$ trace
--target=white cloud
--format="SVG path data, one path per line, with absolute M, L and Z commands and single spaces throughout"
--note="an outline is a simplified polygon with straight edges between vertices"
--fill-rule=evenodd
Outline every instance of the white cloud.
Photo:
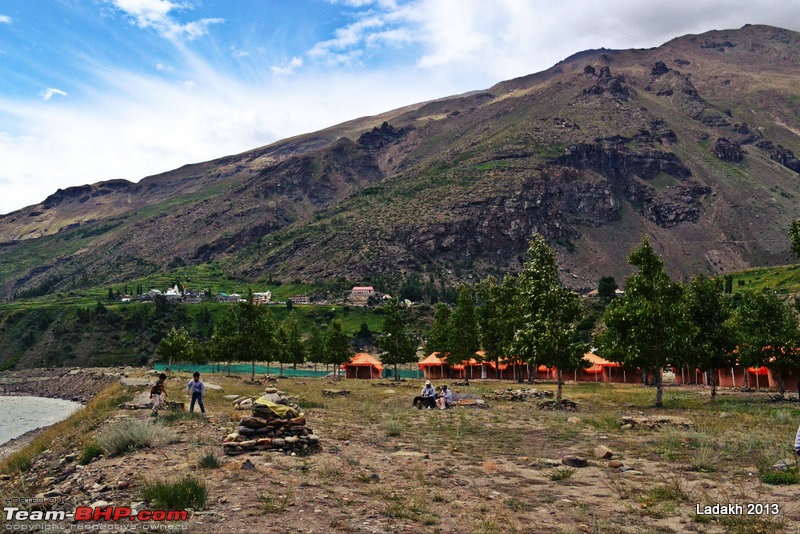
M 10 16 L 0 14 L 0 23 L 10 24 L 12 20 Z
M 493 0 L 415 0 L 403 3 L 359 0 L 344 0 L 337 3 L 363 10 L 350 22 L 306 52 L 282 63 L 272 59 L 260 66 L 257 59 L 270 57 L 264 48 L 227 71 L 218 58 L 236 56 L 239 49 L 231 48 L 211 61 L 191 54 L 190 46 L 175 46 L 182 57 L 170 57 L 169 63 L 157 63 L 151 77 L 108 65 L 92 65 L 91 84 L 55 105 L 0 97 L 0 125 L 0 155 L 1 213 L 40 202 L 57 189 L 114 178 L 136 180 L 186 164 L 238 153 L 278 140 L 413 103 L 484 88 L 506 79 L 539 71 L 572 54 L 590 48 L 653 47 L 682 34 L 741 27 L 744 23 L 765 23 L 800 30 L 798 9 L 787 9 L 785 1 L 763 0 L 756 5 L 746 0 L 705 1 L 681 0 L 660 3 L 620 0 L 601 3 L 573 0 Z M 113 4 L 130 16 L 137 26 L 155 29 L 165 36 L 188 38 L 209 29 L 201 25 L 191 31 L 170 17 L 174 10 L 186 8 L 183 1 L 145 0 L 115 0 Z M 404 63 L 374 68 L 365 66 L 367 58 L 379 58 L 385 46 L 403 50 Z M 239 79 L 224 72 L 244 73 Z M 164 72 L 180 72 L 173 79 Z
M 289 63 L 285 67 L 274 66 L 270 67 L 273 74 L 283 76 L 292 74 L 304 65 L 304 60 L 300 57 L 293 57 Z
M 208 33 L 208 27 L 213 24 L 224 23 L 224 18 L 208 18 L 181 24 L 174 20 L 169 14 L 172 10 L 186 8 L 186 4 L 178 4 L 165 0 L 108 0 L 117 8 L 127 14 L 139 28 L 147 28 L 152 27 L 164 37 L 171 40 L 175 40 L 184 37 L 189 40 L 193 40 Z
M 52 97 L 56 95 L 63 96 L 67 96 L 67 93 L 65 91 L 55 88 L 49 88 L 39 93 L 41 97 L 44 101 L 49 101 Z

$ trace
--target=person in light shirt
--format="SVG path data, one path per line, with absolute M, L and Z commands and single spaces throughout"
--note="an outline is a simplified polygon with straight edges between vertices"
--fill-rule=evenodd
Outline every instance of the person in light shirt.
M 191 395 L 190 409 L 190 413 L 193 413 L 196 401 L 198 404 L 202 414 L 205 414 L 205 410 L 203 402 L 205 395 L 205 387 L 203 383 L 200 379 L 200 372 L 194 372 L 193 379 L 188 382 L 187 387 L 187 395 Z
M 452 392 L 446 385 L 442 385 L 442 388 L 436 401 L 436 405 L 440 410 L 444 410 L 449 407 L 452 403 Z

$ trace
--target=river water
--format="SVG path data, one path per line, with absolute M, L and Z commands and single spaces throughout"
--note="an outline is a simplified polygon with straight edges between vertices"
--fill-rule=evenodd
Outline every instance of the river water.
M 0 396 L 0 445 L 4 444 L 10 440 L 32 430 L 54 424 L 63 420 L 82 407 L 80 403 L 66 400 L 25 396 Z

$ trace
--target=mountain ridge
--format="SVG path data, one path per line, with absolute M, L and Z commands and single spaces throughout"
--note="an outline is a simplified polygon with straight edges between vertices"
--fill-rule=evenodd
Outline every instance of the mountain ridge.
M 624 276 L 630 271 L 623 258 L 646 232 L 667 263 L 676 278 L 789 262 L 787 224 L 798 216 L 800 132 L 800 34 L 779 28 L 748 25 L 739 30 L 718 30 L 675 38 L 659 47 L 637 50 L 596 49 L 575 54 L 544 71 L 502 82 L 486 89 L 402 107 L 373 117 L 365 117 L 233 155 L 150 176 L 137 183 L 116 180 L 57 191 L 40 204 L 0 217 L 0 251 L 15 260 L 0 260 L 0 296 L 8 297 L 20 291 L 48 292 L 95 284 L 116 283 L 157 270 L 214 261 L 230 274 L 250 279 L 367 280 L 395 271 L 420 275 L 448 284 L 518 269 L 532 230 L 542 233 L 555 248 L 566 284 L 591 288 L 602 275 Z

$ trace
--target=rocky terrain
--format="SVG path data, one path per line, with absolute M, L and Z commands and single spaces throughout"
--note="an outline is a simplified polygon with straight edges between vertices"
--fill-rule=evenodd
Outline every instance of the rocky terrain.
M 593 50 L 577 54 L 541 73 L 503 82 L 485 90 L 408 106 L 235 155 L 145 178 L 137 183 L 110 181 L 57 191 L 37 205 L 0 217 L 0 255 L 11 260 L 0 260 L 0 297 L 44 295 L 76 288 L 118 284 L 156 272 L 212 263 L 229 275 L 249 280 L 277 279 L 316 282 L 344 279 L 367 282 L 388 273 L 426 276 L 444 285 L 518 269 L 532 231 L 542 233 L 556 249 L 565 280 L 574 287 L 593 288 L 601 276 L 613 275 L 620 281 L 628 272 L 625 256 L 646 232 L 676 278 L 789 262 L 787 227 L 798 216 L 800 133 L 793 125 L 800 123 L 800 34 L 767 26 L 746 27 L 684 36 L 649 50 Z
M 565 392 L 578 404 L 575 412 L 540 410 L 538 404 L 552 385 L 527 386 L 491 381 L 474 381 L 468 391 L 490 399 L 490 409 L 415 410 L 409 404 L 420 383 L 371 384 L 365 380 L 347 380 L 348 395 L 322 396 L 323 389 L 343 388 L 342 382 L 286 379 L 278 383 L 293 401 L 309 405 L 303 415 L 320 438 L 321 451 L 308 455 L 294 455 L 279 451 L 254 451 L 231 457 L 223 455 L 223 439 L 244 418 L 251 417 L 249 410 L 236 410 L 226 396 L 257 395 L 263 387 L 244 385 L 240 379 L 217 376 L 204 378 L 221 389 L 212 390 L 207 399 L 208 418 L 175 418 L 161 422 L 177 436 L 176 442 L 114 456 L 98 456 L 84 466 L 79 463 L 81 449 L 57 436 L 25 472 L 0 475 L 0 498 L 40 497 L 49 509 L 73 510 L 77 506 L 130 506 L 137 510 L 153 508 L 141 495 L 142 487 L 154 480 L 178 480 L 188 475 L 201 479 L 208 490 L 206 505 L 192 513 L 187 525 L 191 532 L 252 532 L 255 524 L 263 531 L 302 532 L 409 532 L 422 530 L 472 532 L 795 532 L 800 513 L 793 486 L 770 485 L 759 481 L 759 464 L 768 458 L 773 464 L 787 449 L 797 423 L 777 416 L 788 407 L 767 402 L 765 397 L 725 390 L 716 405 L 708 405 L 708 392 L 696 387 L 669 388 L 665 410 L 646 407 L 652 392 L 637 386 L 568 385 Z M 87 439 L 127 419 L 149 420 L 149 410 L 113 410 Z M 767 503 L 777 508 L 755 513 L 702 513 L 706 505 Z M 211 452 L 222 464 L 217 468 L 198 468 L 199 459 Z M 168 382 L 169 391 L 178 392 L 185 379 L 176 377 Z M 135 380 L 127 380 L 129 396 L 143 389 Z M 117 527 L 139 529 L 143 524 L 125 522 Z

